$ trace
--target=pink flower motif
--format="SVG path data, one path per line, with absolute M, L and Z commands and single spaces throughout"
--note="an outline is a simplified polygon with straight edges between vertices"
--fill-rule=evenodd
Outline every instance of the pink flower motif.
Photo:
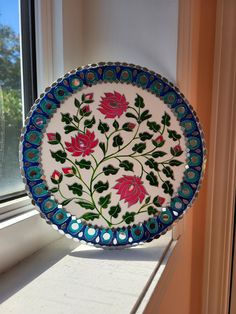
M 95 94 L 91 93 L 87 93 L 89 94 L 85 94 L 84 97 L 84 102 L 88 101 L 92 101 L 93 99 L 93 95 Z
M 156 145 L 160 145 L 164 143 L 164 139 L 162 135 L 158 136 L 154 141 L 158 144 Z
M 174 152 L 179 153 L 177 152 L 182 152 L 182 149 L 180 145 L 177 145 L 173 148 Z
M 128 127 L 131 131 L 132 130 L 134 129 L 136 125 L 133 123 L 128 123 Z
M 93 148 L 97 146 L 98 142 L 98 140 L 95 140 L 95 136 L 93 131 L 92 133 L 88 130 L 86 130 L 86 134 L 82 134 L 80 133 L 74 137 L 71 137 L 71 143 L 69 142 L 65 142 L 66 147 L 66 151 L 67 150 L 72 153 L 72 156 L 78 156 L 82 155 L 83 157 L 89 155 L 93 152 L 94 152 Z
M 51 181 L 52 179 L 53 183 L 58 184 L 60 183 L 62 179 L 62 175 L 59 171 L 55 170 L 54 171 L 51 176 Z
M 84 114 L 87 113 L 89 113 L 91 111 L 89 105 L 87 105 L 82 108 L 81 109 Z
M 48 140 L 51 141 L 55 141 L 56 139 L 56 134 L 54 133 L 47 133 Z
M 162 196 L 157 196 L 157 203 L 160 205 L 158 206 L 162 206 L 165 201 L 165 198 L 161 197 Z
M 118 183 L 113 188 L 118 190 L 117 194 L 120 194 L 120 198 L 121 200 L 125 200 L 125 202 L 127 202 L 129 207 L 133 205 L 139 201 L 141 204 L 145 197 L 145 195 L 149 195 L 143 185 L 143 183 L 139 177 L 134 176 L 130 176 L 124 175 L 123 177 L 118 179 L 117 181 Z
M 66 167 L 68 168 L 62 168 L 63 173 L 66 175 L 73 175 L 74 174 L 72 168 L 70 167 Z
M 105 118 L 110 118 L 112 119 L 116 117 L 120 117 L 127 109 L 129 104 L 126 100 L 125 96 L 115 91 L 113 92 L 115 93 L 105 93 L 105 97 L 101 97 L 100 108 L 98 109 L 101 113 L 105 115 Z

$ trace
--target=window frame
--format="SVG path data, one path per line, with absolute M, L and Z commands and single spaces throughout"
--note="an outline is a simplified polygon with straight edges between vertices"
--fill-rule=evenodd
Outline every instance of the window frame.
M 37 96 L 37 83 L 36 60 L 35 31 L 35 14 L 34 1 L 26 0 L 19 0 L 19 20 L 20 28 L 19 26 L 20 40 L 20 50 L 21 72 L 21 84 L 22 106 L 22 118 L 23 124 L 26 117 L 33 103 Z M 21 204 L 21 198 L 26 196 L 26 192 L 23 188 L 23 190 L 16 192 L 6 194 L 0 197 L 0 204 L 6 203 L 6 211 L 8 211 L 8 203 L 18 199 Z M 3 206 L 1 206 L 0 211 L 1 215 L 5 211 Z
M 20 6 L 19 10 L 20 18 L 20 23 L 21 45 L 21 59 L 22 81 L 22 99 L 24 114 L 24 119 L 29 111 L 32 105 L 37 97 L 37 81 L 36 58 L 36 51 L 35 28 L 35 8 L 34 1 L 26 0 L 20 0 Z

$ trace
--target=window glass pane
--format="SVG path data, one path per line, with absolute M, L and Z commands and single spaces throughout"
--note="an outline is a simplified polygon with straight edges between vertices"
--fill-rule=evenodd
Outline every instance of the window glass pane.
M 20 55 L 19 24 L 19 5 L 18 0 L 4 1 L 6 0 L 0 0 L 0 200 L 3 195 L 18 192 L 24 189 L 20 174 L 18 157 L 20 132 L 22 125 L 22 112 L 21 89 L 21 78 Z

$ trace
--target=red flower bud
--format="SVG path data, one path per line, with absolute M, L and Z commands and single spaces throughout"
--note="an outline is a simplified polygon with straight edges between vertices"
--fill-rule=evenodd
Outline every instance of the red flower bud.
M 85 94 L 84 97 L 84 101 L 91 100 L 93 100 L 93 93 L 87 93 L 89 94 Z
M 54 184 L 58 184 L 60 183 L 62 179 L 62 175 L 59 171 L 55 170 L 54 171 L 51 176 L 51 179 Z
M 173 148 L 175 152 L 181 152 L 182 150 L 181 146 L 179 145 L 177 145 Z
M 62 168 L 63 173 L 66 175 L 73 175 L 73 171 L 71 167 L 66 167 L 68 168 Z
M 90 112 L 90 108 L 89 105 L 84 106 L 82 109 L 81 109 L 83 113 L 87 113 Z
M 158 196 L 158 201 L 161 206 L 165 201 L 165 198 Z
M 132 123 L 128 123 L 128 128 L 132 130 L 135 128 L 136 124 Z
M 155 142 L 158 144 L 162 144 L 160 143 L 164 142 L 164 139 L 162 135 L 158 136 L 155 140 Z
M 55 141 L 56 139 L 56 134 L 54 133 L 47 133 L 48 140 L 51 141 Z

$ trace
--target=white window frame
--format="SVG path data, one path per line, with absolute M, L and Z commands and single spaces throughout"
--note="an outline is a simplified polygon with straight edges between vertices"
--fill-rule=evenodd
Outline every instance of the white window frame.
M 0 273 L 44 246 L 55 240 L 60 238 L 61 236 L 58 232 L 54 230 L 41 219 L 40 214 L 32 204 L 30 198 L 24 195 L 24 196 L 5 201 L 0 204 L 0 230 L 1 256 Z M 42 93 L 46 86 L 50 86 L 55 79 L 64 74 L 64 68 L 62 42 L 62 1 L 60 0 L 35 0 L 35 31 L 36 49 L 37 71 L 37 84 L 38 96 Z M 16 236 L 17 232 L 21 240 L 16 242 Z M 19 233 L 24 229 L 24 236 Z M 22 85 L 23 92 L 27 92 Z M 24 65 L 21 69 L 24 70 Z

